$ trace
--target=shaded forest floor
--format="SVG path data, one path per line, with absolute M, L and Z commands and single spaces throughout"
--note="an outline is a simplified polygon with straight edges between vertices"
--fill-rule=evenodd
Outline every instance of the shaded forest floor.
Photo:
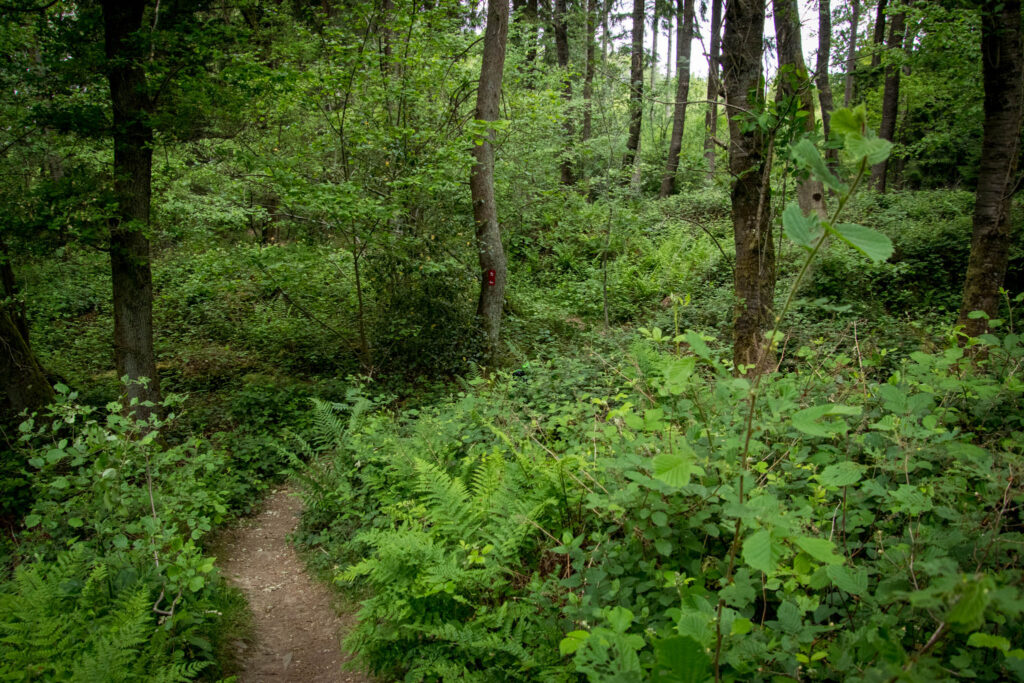
M 224 533 L 218 542 L 215 552 L 223 575 L 244 593 L 252 611 L 255 640 L 252 644 L 236 641 L 237 659 L 241 666 L 239 678 L 242 683 L 272 681 L 361 683 L 373 680 L 361 672 L 341 671 L 347 659 L 340 647 L 340 639 L 354 625 L 354 614 L 338 614 L 334 607 L 335 598 L 329 588 L 311 577 L 288 539 L 298 524 L 302 503 L 290 486 L 283 486 L 271 492 L 259 513 Z

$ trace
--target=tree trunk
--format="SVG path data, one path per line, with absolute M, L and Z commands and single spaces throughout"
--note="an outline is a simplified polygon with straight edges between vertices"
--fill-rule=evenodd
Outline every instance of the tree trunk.
M 475 161 L 470 173 L 470 185 L 481 274 L 481 287 L 477 313 L 481 320 L 486 337 L 488 363 L 493 364 L 497 360 L 500 337 L 501 319 L 507 275 L 507 263 L 501 240 L 494 189 L 494 130 L 489 130 L 481 142 L 473 150 Z M 507 0 L 491 0 L 488 5 L 483 57 L 478 88 L 475 118 L 482 121 L 496 121 L 499 117 L 500 98 L 508 28 L 509 9 Z
M 860 5 L 859 0 L 851 0 L 851 10 L 850 33 L 849 43 L 847 51 L 844 97 L 844 107 L 850 107 L 851 105 L 854 93 L 854 76 L 856 69 L 856 52 L 859 27 L 860 13 Z
M 833 96 L 830 80 L 830 68 L 832 37 L 831 13 L 830 0 L 819 0 L 819 45 L 816 63 L 816 83 L 819 93 L 823 131 L 826 141 L 830 136 L 830 119 L 834 106 Z M 838 151 L 830 147 L 826 152 L 826 156 L 832 164 L 838 163 Z
M 595 61 L 595 51 L 596 13 L 598 0 L 587 0 L 586 35 L 586 61 L 583 91 L 583 118 L 581 138 L 584 142 L 590 139 L 592 135 L 592 105 L 593 83 L 596 68 Z
M 8 303 L 0 303 L 0 385 L 3 389 L 3 394 L 0 398 L 0 423 L 26 409 L 30 411 L 42 408 L 53 400 L 53 392 L 44 372 L 32 353 L 29 343 L 27 320 L 23 304 L 17 302 L 17 290 L 9 255 L 5 246 L 0 240 L 0 279 L 2 283 L 2 296 Z
M 764 347 L 766 331 L 772 320 L 775 279 L 775 257 L 769 218 L 770 192 L 766 143 L 760 127 L 746 127 L 750 113 L 763 110 L 761 59 L 765 10 L 765 0 L 731 0 L 727 3 L 723 44 L 723 81 L 728 107 L 730 133 L 729 154 L 730 171 L 734 179 L 731 200 L 736 256 L 734 275 L 735 292 L 738 300 L 734 324 L 734 362 L 736 366 L 755 366 L 762 371 L 768 366 Z
M 569 55 L 568 33 L 565 15 L 566 11 L 566 0 L 555 0 L 553 22 L 557 60 L 563 81 L 562 86 L 562 97 L 566 105 L 564 128 L 566 139 L 566 148 L 563 152 L 560 164 L 560 179 L 563 185 L 571 185 L 575 182 L 571 154 L 575 134 L 570 107 L 572 98 L 572 84 L 568 69 Z
M 875 24 L 873 34 L 873 50 L 871 62 L 871 67 L 873 71 L 880 67 L 883 47 L 885 40 L 885 35 L 886 17 L 885 12 L 887 5 L 887 0 L 879 0 L 878 4 Z
M 1024 67 L 1022 63 L 1021 0 L 985 0 L 982 9 L 982 35 L 983 79 L 985 96 L 983 145 L 973 220 L 973 237 L 959 321 L 968 335 L 977 336 L 987 331 L 988 325 L 985 319 L 970 319 L 967 314 L 976 310 L 984 311 L 991 318 L 998 317 L 1000 289 L 1004 280 L 1010 244 L 1010 225 L 1009 216 L 1011 197 L 1018 160 L 1022 112 Z
M 691 48 L 694 23 L 694 0 L 676 0 L 677 8 L 677 83 L 674 107 L 673 125 L 665 174 L 662 180 L 659 197 L 664 198 L 675 193 L 675 178 L 678 167 L 682 141 L 685 127 L 686 103 L 689 97 Z
M 624 169 L 632 166 L 636 158 L 641 134 L 643 107 L 643 38 L 645 19 L 645 9 L 644 0 L 634 0 L 632 16 L 632 35 L 630 81 L 631 86 L 629 105 L 630 121 L 626 152 L 623 163 Z
M 708 106 L 705 121 L 705 130 L 704 153 L 708 169 L 707 178 L 708 182 L 713 181 L 716 169 L 716 155 L 715 142 L 717 134 L 718 115 L 717 102 L 719 95 L 719 81 L 720 67 L 719 60 L 721 33 L 722 9 L 722 0 L 712 0 L 711 29 L 709 55 L 709 63 L 707 91 Z
M 779 56 L 778 101 L 790 100 L 793 114 L 800 112 L 805 114 L 803 121 L 805 131 L 812 135 L 816 128 L 814 103 L 810 80 L 803 57 L 797 0 L 773 0 L 773 10 Z M 797 195 L 799 206 L 805 214 L 816 213 L 822 218 L 826 217 L 822 182 L 808 177 L 797 184 Z
M 901 69 L 890 63 L 886 68 L 886 74 L 884 88 L 879 136 L 891 142 L 895 141 L 895 130 L 898 113 Z M 901 12 L 891 17 L 890 30 L 887 46 L 890 56 L 903 45 L 905 18 L 905 14 Z M 878 191 L 884 193 L 886 189 L 886 179 L 888 167 L 888 159 L 873 166 L 871 172 L 871 182 Z
M 136 58 L 135 35 L 142 27 L 145 3 L 102 0 L 105 31 L 105 49 L 108 62 L 108 80 L 113 107 L 114 191 L 118 204 L 110 223 L 110 247 L 113 293 L 115 366 L 119 376 L 128 378 L 131 383 L 126 389 L 125 406 L 127 411 L 132 401 L 157 403 L 161 399 L 153 346 L 152 305 L 152 285 L 149 238 L 151 183 L 153 131 L 148 119 L 150 106 L 144 71 Z M 134 409 L 136 416 L 143 419 L 153 412 L 153 408 L 141 405 Z

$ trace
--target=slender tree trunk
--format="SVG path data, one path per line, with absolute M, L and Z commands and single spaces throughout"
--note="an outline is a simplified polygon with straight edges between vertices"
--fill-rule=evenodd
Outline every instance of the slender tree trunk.
M 595 62 L 595 49 L 596 15 L 598 0 L 587 0 L 586 33 L 586 61 L 583 92 L 583 120 L 581 138 L 584 142 L 590 139 L 592 135 L 592 107 L 593 81 L 596 67 Z
M 651 70 L 649 96 L 650 100 L 648 116 L 649 118 L 649 132 L 652 149 L 657 147 L 655 118 L 654 114 L 656 106 L 655 101 L 657 97 L 656 86 L 656 79 L 658 68 L 658 48 L 660 29 L 660 18 L 658 12 L 657 3 L 654 3 L 652 23 L 652 55 L 650 67 Z
M 525 85 L 529 88 L 533 88 L 536 69 L 536 60 L 538 45 L 538 30 L 539 26 L 538 17 L 538 0 L 526 0 L 523 15 L 528 26 L 527 41 L 526 64 L 528 75 Z
M 761 65 L 765 0 L 728 0 L 723 41 L 723 82 L 727 100 L 730 132 L 729 157 L 730 171 L 734 179 L 731 198 L 736 256 L 734 283 L 738 301 L 734 324 L 734 362 L 737 367 L 758 365 L 760 371 L 768 366 L 764 358 L 765 333 L 772 320 L 775 282 L 775 255 L 769 218 L 770 186 L 767 182 L 768 154 L 763 133 L 759 127 L 747 127 L 749 112 L 763 110 Z
M 566 139 L 566 148 L 563 152 L 560 164 L 560 179 L 563 185 L 571 185 L 575 182 L 571 155 L 575 133 L 570 107 L 572 98 L 572 84 L 568 69 L 569 57 L 568 31 L 566 21 L 566 0 L 554 0 L 554 11 L 553 22 L 558 66 L 562 76 L 562 97 L 566 105 L 564 128 Z
M 1019 145 L 1024 97 L 1022 82 L 1024 75 L 1021 28 L 1021 0 L 985 0 L 982 9 L 982 48 L 984 93 L 984 129 L 981 161 L 973 220 L 973 237 L 959 321 L 968 335 L 977 336 L 987 331 L 988 325 L 985 319 L 970 319 L 967 314 L 976 310 L 984 311 L 991 318 L 998 317 L 1000 289 L 1003 285 L 1010 246 L 1010 224 L 1009 217 L 1011 197 L 1019 154 Z
M 830 119 L 834 104 L 830 80 L 830 68 L 832 37 L 831 11 L 830 0 L 819 0 L 819 45 L 816 63 L 816 84 L 818 88 L 824 138 L 828 139 L 830 135 Z M 838 162 L 837 150 L 829 148 L 826 153 L 827 158 L 834 164 Z
M 716 170 L 716 155 L 715 142 L 717 134 L 718 114 L 717 101 L 719 96 L 720 68 L 719 60 L 721 33 L 722 9 L 722 0 L 712 0 L 711 27 L 707 92 L 708 106 L 705 121 L 705 128 L 704 153 L 707 165 L 707 182 L 713 181 Z
M 881 64 L 881 59 L 885 37 L 887 0 L 879 0 L 877 8 L 877 12 L 872 41 L 874 50 L 872 54 L 871 67 L 873 71 L 878 69 Z
M 816 128 L 814 101 L 810 82 L 803 56 L 797 0 L 773 0 L 775 24 L 779 56 L 778 101 L 789 100 L 795 104 L 796 110 L 805 115 L 803 121 L 805 129 L 809 134 L 813 134 Z M 807 177 L 797 185 L 797 196 L 800 207 L 805 213 L 816 212 L 822 219 L 826 216 L 824 202 L 824 192 L 822 182 Z
M 645 19 L 645 0 L 634 0 L 632 16 L 632 38 L 630 79 L 631 87 L 629 104 L 630 122 L 627 143 L 627 149 L 622 166 L 627 168 L 633 165 L 636 158 L 639 145 L 642 125 L 643 106 L 643 38 Z
M 118 204 L 110 223 L 110 249 L 113 291 L 115 365 L 119 376 L 137 382 L 145 378 L 146 386 L 134 382 L 126 390 L 126 410 L 134 400 L 157 403 L 161 399 L 153 345 L 152 302 L 152 283 L 149 240 L 151 185 L 153 131 L 149 119 L 150 100 L 146 90 L 146 79 L 132 42 L 142 25 L 145 3 L 102 0 L 105 31 L 105 50 L 108 61 L 108 81 L 113 107 L 114 191 Z M 136 417 L 145 418 L 155 410 L 141 405 L 134 409 Z
M 502 244 L 494 190 L 494 133 L 491 129 L 473 151 L 475 162 L 469 175 L 481 275 L 481 288 L 477 311 L 482 323 L 486 337 L 488 362 L 493 364 L 497 359 L 501 325 L 501 319 L 507 275 L 507 263 Z M 483 121 L 496 121 L 499 117 L 500 97 L 508 28 L 509 11 L 508 0 L 492 0 L 488 4 L 487 22 L 484 41 L 484 50 L 478 89 L 475 119 Z
M 13 324 L 26 343 L 29 341 L 29 331 L 26 311 L 24 303 L 18 301 L 18 290 L 14 274 L 10 253 L 4 240 L 0 237 L 0 282 L 2 298 L 8 300 L 6 308 Z
M 844 107 L 850 107 L 854 96 L 854 77 L 856 69 L 857 42 L 858 36 L 860 16 L 860 4 L 859 0 L 851 0 L 850 38 L 847 52 L 844 95 Z
M 660 197 L 664 198 L 675 193 L 675 178 L 678 167 L 682 141 L 685 127 L 686 103 L 689 97 L 691 48 L 694 23 L 694 0 L 676 0 L 677 8 L 677 83 L 674 107 L 673 124 L 666 168 L 660 188 Z
M 895 129 L 898 115 L 901 68 L 890 63 L 886 68 L 879 136 L 891 142 L 895 142 Z M 894 54 L 896 50 L 902 47 L 904 38 L 905 14 L 901 12 L 892 16 L 890 23 L 890 31 L 887 46 L 890 55 Z M 888 159 L 873 166 L 871 172 L 871 182 L 879 192 L 886 192 L 886 179 L 888 167 Z

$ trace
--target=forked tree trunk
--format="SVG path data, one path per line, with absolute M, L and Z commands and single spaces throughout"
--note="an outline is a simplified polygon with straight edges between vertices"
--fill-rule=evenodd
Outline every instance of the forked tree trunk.
M 959 321 L 968 335 L 977 336 L 988 331 L 987 320 L 968 318 L 969 313 L 978 309 L 993 318 L 998 316 L 1000 290 L 1004 281 L 1010 243 L 1010 224 L 1009 217 L 1011 197 L 1019 154 L 1020 131 L 1024 106 L 1021 22 L 1021 0 L 986 0 L 983 5 L 981 42 L 983 62 L 984 104 L 984 127 L 982 153 L 973 219 L 973 237 Z
M 713 180 L 716 170 L 716 154 L 715 143 L 717 134 L 718 114 L 717 101 L 719 96 L 720 68 L 719 60 L 721 35 L 722 5 L 723 0 L 712 0 L 711 27 L 707 92 L 708 106 L 705 119 L 705 130 L 704 151 L 707 167 L 707 179 L 709 183 Z
M 812 135 L 816 128 L 815 109 L 810 80 L 803 57 L 797 0 L 773 0 L 774 18 L 777 40 L 780 71 L 778 81 L 778 100 L 790 99 L 796 107 L 794 114 L 798 111 L 804 114 L 803 122 L 805 131 Z M 822 182 L 807 177 L 797 185 L 797 196 L 799 205 L 805 214 L 816 213 L 821 217 L 825 218 L 824 192 Z
M 736 258 L 734 274 L 735 292 L 738 300 L 734 324 L 734 362 L 736 366 L 755 366 L 763 372 L 768 365 L 765 350 L 765 333 L 772 320 L 775 282 L 775 256 L 769 219 L 770 193 L 767 170 L 767 149 L 761 128 L 747 126 L 750 113 L 763 109 L 761 58 L 765 12 L 765 0 L 728 0 L 723 41 L 723 78 L 730 126 L 729 165 L 734 180 L 731 202 Z
M 686 103 L 689 97 L 691 47 L 694 22 L 694 0 L 676 0 L 677 8 L 677 30 L 678 34 L 676 59 L 677 65 L 677 84 L 675 98 L 672 131 L 665 173 L 662 180 L 659 197 L 664 198 L 675 193 L 675 178 L 678 167 L 682 141 L 685 127 Z
M 554 12 L 553 21 L 557 60 L 562 79 L 562 97 L 566 105 L 564 128 L 566 140 L 566 148 L 563 152 L 560 164 L 560 177 L 562 184 L 571 185 L 575 182 L 571 154 L 575 134 L 572 114 L 569 108 L 572 98 L 572 84 L 568 69 L 569 57 L 568 31 L 566 21 L 566 0 L 554 0 Z
M 597 0 L 587 0 L 586 35 L 586 61 L 583 90 L 583 118 L 581 138 L 584 142 L 590 139 L 592 135 L 592 109 L 593 81 L 596 69 L 595 60 L 596 47 L 595 43 Z
M 146 76 L 138 61 L 139 49 L 134 44 L 136 35 L 142 28 L 145 3 L 102 0 L 105 34 L 105 50 L 108 63 L 108 80 L 113 108 L 114 184 L 117 208 L 110 222 L 110 248 L 113 294 L 115 364 L 119 377 L 127 377 L 132 384 L 126 389 L 126 410 L 133 400 L 160 402 L 160 392 L 153 345 L 152 302 L 152 284 L 149 238 L 153 131 L 149 119 L 150 100 L 146 88 Z M 136 417 L 145 418 L 155 409 L 140 405 L 134 410 Z
M 819 0 L 819 45 L 816 63 L 816 77 L 815 81 L 818 88 L 821 111 L 823 133 L 826 140 L 830 137 L 830 119 L 834 104 L 829 74 L 832 42 L 831 35 L 832 28 L 830 0 Z M 825 155 L 833 165 L 838 162 L 837 150 L 829 147 Z
M 469 175 L 481 275 L 481 287 L 477 310 L 486 336 L 488 362 L 493 364 L 497 358 L 500 338 L 501 320 L 507 274 L 507 263 L 501 240 L 494 189 L 494 130 L 489 130 L 473 151 L 475 162 Z M 509 15 L 508 0 L 491 0 L 488 4 L 487 23 L 485 32 L 483 58 L 478 88 L 475 118 L 482 121 L 494 121 L 498 119 Z
M 644 0 L 634 0 L 632 16 L 632 32 L 629 111 L 630 117 L 629 132 L 627 142 L 627 149 L 623 162 L 624 169 L 631 167 L 636 159 L 641 133 L 643 113 L 643 38 L 645 19 L 645 13 Z
M 854 96 L 854 77 L 856 69 L 856 53 L 860 16 L 860 5 L 859 0 L 851 0 L 851 12 L 849 44 L 847 49 L 846 70 L 844 88 L 844 107 L 850 107 Z
M 890 63 L 886 68 L 879 136 L 891 142 L 895 142 L 895 131 L 898 114 L 901 69 Z M 891 17 L 890 24 L 890 31 L 887 46 L 890 55 L 903 46 L 905 21 L 905 14 L 901 12 Z M 888 159 L 873 166 L 871 172 L 871 182 L 879 192 L 885 192 L 888 163 Z

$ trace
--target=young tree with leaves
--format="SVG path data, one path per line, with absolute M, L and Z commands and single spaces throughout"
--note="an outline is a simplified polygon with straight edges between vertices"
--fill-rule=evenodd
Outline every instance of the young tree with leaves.
M 677 0 L 677 83 L 673 113 L 673 124 L 665 172 L 663 176 L 659 196 L 663 198 L 675 193 L 675 177 L 678 168 L 684 130 L 687 104 L 690 84 L 690 57 L 695 15 L 694 8 L 694 0 Z

